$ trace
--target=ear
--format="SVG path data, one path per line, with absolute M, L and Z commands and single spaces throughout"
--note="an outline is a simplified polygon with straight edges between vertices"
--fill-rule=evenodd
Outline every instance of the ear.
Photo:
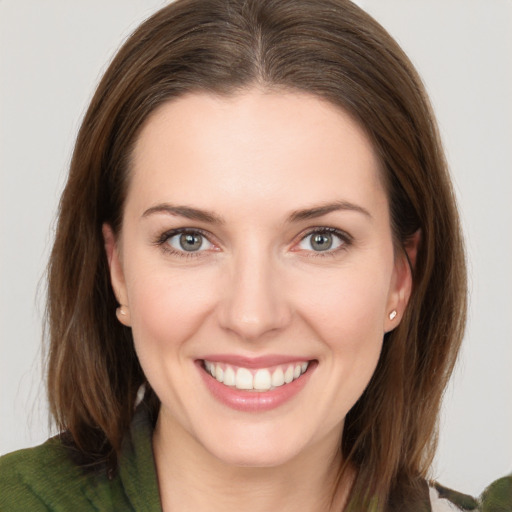
M 389 332 L 398 326 L 402 318 L 411 295 L 413 283 L 413 273 L 416 263 L 417 254 L 421 240 L 421 230 L 417 230 L 406 242 L 403 249 L 396 255 L 395 259 L 393 275 L 388 299 L 387 310 L 384 322 L 384 332 Z
M 111 227 L 108 223 L 103 223 L 102 230 L 104 241 L 104 245 L 110 272 L 110 278 L 113 290 L 117 300 L 121 306 L 117 310 L 117 318 L 124 326 L 131 326 L 130 320 L 129 307 L 126 286 L 120 253 L 116 237 Z

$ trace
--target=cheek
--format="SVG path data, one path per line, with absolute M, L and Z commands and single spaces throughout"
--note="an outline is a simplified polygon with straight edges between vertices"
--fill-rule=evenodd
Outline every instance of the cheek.
M 177 272 L 166 269 L 150 270 L 143 273 L 134 268 L 133 277 L 128 292 L 131 314 L 133 336 L 136 346 L 149 343 L 153 346 L 157 346 L 162 350 L 169 348 L 174 348 L 193 335 L 212 309 L 214 302 L 214 289 L 212 276 L 206 276 L 199 272 Z M 209 283 L 209 286 L 204 286 L 200 283 Z
M 387 306 L 389 287 L 389 272 L 372 272 L 368 267 L 363 268 L 354 266 L 344 268 L 337 272 L 316 273 L 314 281 L 308 283 L 304 282 L 295 286 L 295 294 L 297 298 L 297 308 L 310 325 L 314 326 L 315 330 L 322 332 L 324 339 L 342 339 L 344 344 L 354 343 L 359 345 L 366 338 L 374 339 L 375 337 L 380 340 L 383 336 L 383 321 Z
M 357 271 L 355 268 L 348 272 L 344 272 L 334 282 L 324 282 L 323 286 L 313 287 L 307 302 L 302 309 L 304 317 L 323 345 L 322 360 L 332 384 L 333 395 L 327 398 L 332 407 L 333 415 L 345 416 L 364 392 L 376 368 L 381 352 L 384 335 L 383 322 L 386 308 L 388 289 L 388 280 L 377 273 Z

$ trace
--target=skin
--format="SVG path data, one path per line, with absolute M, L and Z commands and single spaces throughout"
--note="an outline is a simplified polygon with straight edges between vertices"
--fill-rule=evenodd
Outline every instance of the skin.
M 314 96 L 293 92 L 269 92 L 255 88 L 226 98 L 197 92 L 163 105 L 147 120 L 136 143 L 121 233 L 117 238 L 107 224 L 104 233 L 113 287 L 125 314 L 118 319 L 132 328 L 136 351 L 149 382 L 163 403 L 152 442 L 164 510 L 228 511 L 317 510 L 342 509 L 353 474 L 348 470 L 331 505 L 335 472 L 343 462 L 338 450 L 346 414 L 361 395 L 375 370 L 385 333 L 398 325 L 411 291 L 411 274 L 404 253 L 394 250 L 387 199 L 377 157 L 363 130 L 344 111 Z M 196 360 L 213 353 L 252 357 L 277 354 L 318 361 L 303 389 L 284 405 L 266 412 L 237 412 L 214 398 L 205 386 Z M 200 250 L 191 254 L 180 249 L 179 236 L 166 240 L 163 233 L 180 228 L 200 229 L 206 235 Z M 223 220 L 222 224 L 193 219 L 152 208 L 163 204 L 182 205 L 211 212 Z M 342 231 L 342 237 L 333 234 L 333 248 L 323 252 L 311 245 L 310 231 L 324 226 Z M 337 202 L 352 205 L 311 218 L 289 220 L 291 213 Z

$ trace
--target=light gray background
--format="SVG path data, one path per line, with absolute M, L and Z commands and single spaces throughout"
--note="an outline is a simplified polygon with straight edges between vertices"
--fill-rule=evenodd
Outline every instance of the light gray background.
M 460 203 L 467 240 L 471 285 L 471 312 L 462 356 L 445 399 L 441 431 L 441 444 L 433 475 L 446 485 L 475 495 L 494 479 L 512 470 L 512 200 L 512 0 L 359 0 L 360 4 L 376 17 L 402 45 L 422 74 L 437 112 Z M 0 447 L 0 453 L 39 443 L 48 437 L 47 411 L 39 361 L 44 289 L 43 273 L 52 239 L 52 225 L 78 125 L 95 86 L 115 50 L 140 21 L 166 2 L 162 0 L 0 0 Z

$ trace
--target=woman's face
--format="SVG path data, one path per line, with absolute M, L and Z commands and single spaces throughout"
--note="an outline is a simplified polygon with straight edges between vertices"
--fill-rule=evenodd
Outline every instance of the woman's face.
M 387 197 L 381 180 L 378 160 L 366 135 L 343 110 L 308 94 L 265 92 L 256 89 L 228 97 L 195 93 L 163 105 L 146 123 L 136 143 L 121 235 L 115 241 L 107 225 L 104 229 L 114 289 L 127 314 L 120 320 L 132 327 L 135 347 L 146 377 L 162 403 L 158 427 L 197 452 L 232 464 L 250 466 L 274 466 L 323 449 L 329 454 L 338 445 L 346 414 L 362 394 L 376 367 L 385 333 L 397 326 L 409 295 L 411 278 L 404 256 L 394 253 Z M 399 313 L 393 320 L 389 316 L 393 309 Z

